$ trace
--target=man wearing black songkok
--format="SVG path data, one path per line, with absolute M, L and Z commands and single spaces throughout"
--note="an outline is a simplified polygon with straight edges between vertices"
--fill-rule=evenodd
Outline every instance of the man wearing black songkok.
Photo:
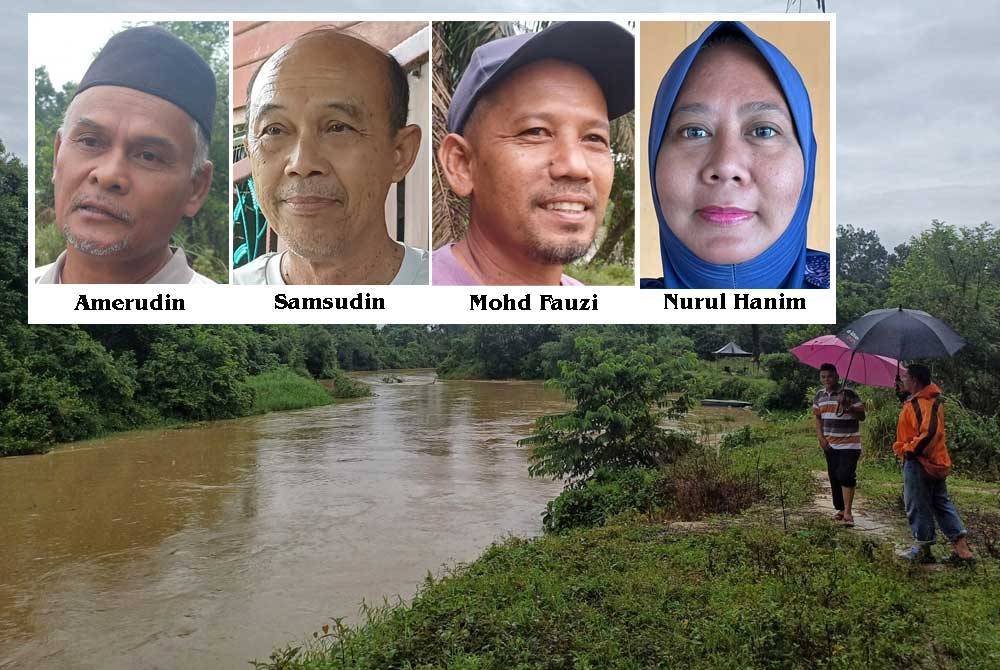
M 54 263 L 36 269 L 35 283 L 139 283 L 204 284 L 212 281 L 190 269 L 182 249 L 169 247 L 169 239 L 183 217 L 193 217 L 203 205 L 211 186 L 213 166 L 208 157 L 216 95 L 214 75 L 205 61 L 183 41 L 159 27 L 137 27 L 113 35 L 84 75 L 55 138 L 52 179 L 54 184 L 56 223 L 66 237 L 67 248 Z

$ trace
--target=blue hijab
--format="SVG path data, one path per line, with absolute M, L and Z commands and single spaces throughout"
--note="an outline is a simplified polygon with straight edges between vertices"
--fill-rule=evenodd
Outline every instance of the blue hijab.
M 807 225 L 812 197 L 817 146 L 812 129 L 812 113 L 807 90 L 799 74 L 791 63 L 776 47 L 759 37 L 741 22 L 714 22 L 678 56 L 661 81 L 654 104 L 649 136 L 649 169 L 654 206 L 659 224 L 661 256 L 664 276 L 662 280 L 642 280 L 643 288 L 804 288 L 829 287 L 829 257 L 825 253 L 806 250 Z M 754 258 L 739 264 L 713 264 L 700 259 L 672 233 L 661 210 L 655 175 L 657 159 L 672 109 L 687 74 L 704 43 L 720 29 L 740 31 L 764 57 L 778 81 L 791 113 L 804 160 L 804 182 L 792 220 L 786 230 L 770 247 Z

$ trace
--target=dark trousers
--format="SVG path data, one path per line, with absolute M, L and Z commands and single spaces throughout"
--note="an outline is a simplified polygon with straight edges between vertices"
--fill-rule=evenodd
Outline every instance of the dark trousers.
M 862 451 L 858 449 L 840 449 L 826 448 L 824 452 L 828 467 L 828 474 L 831 486 L 833 504 L 836 510 L 841 511 L 845 509 L 842 487 L 856 487 L 856 472 L 857 464 Z

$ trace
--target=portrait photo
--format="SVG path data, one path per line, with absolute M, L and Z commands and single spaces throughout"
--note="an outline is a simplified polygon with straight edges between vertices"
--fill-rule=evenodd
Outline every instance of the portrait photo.
M 634 285 L 634 25 L 604 21 L 536 22 L 434 22 L 434 173 L 432 281 L 435 285 Z
M 427 285 L 429 261 L 429 64 L 430 30 L 428 22 L 269 22 L 234 22 L 233 172 L 234 208 L 232 258 L 235 284 L 266 285 L 310 284 L 315 285 Z
M 792 21 L 643 22 L 641 26 L 641 140 L 645 169 L 640 182 L 640 285 L 644 288 L 771 288 L 830 288 L 831 196 L 830 147 L 830 22 L 814 20 Z
M 197 284 L 228 283 L 228 122 L 229 22 L 168 21 L 139 24 L 97 14 L 83 17 L 49 15 L 34 17 L 29 50 L 34 80 L 35 166 L 34 219 L 34 284 Z

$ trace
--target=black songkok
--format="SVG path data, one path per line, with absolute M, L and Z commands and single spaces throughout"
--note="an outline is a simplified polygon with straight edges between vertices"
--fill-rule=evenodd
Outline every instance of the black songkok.
M 90 66 L 80 83 L 76 94 L 95 86 L 118 86 L 131 88 L 167 100 L 182 109 L 195 120 L 210 140 L 216 99 L 216 84 L 214 74 L 206 62 L 187 43 L 160 27 L 147 26 L 128 29 L 112 36 Z

